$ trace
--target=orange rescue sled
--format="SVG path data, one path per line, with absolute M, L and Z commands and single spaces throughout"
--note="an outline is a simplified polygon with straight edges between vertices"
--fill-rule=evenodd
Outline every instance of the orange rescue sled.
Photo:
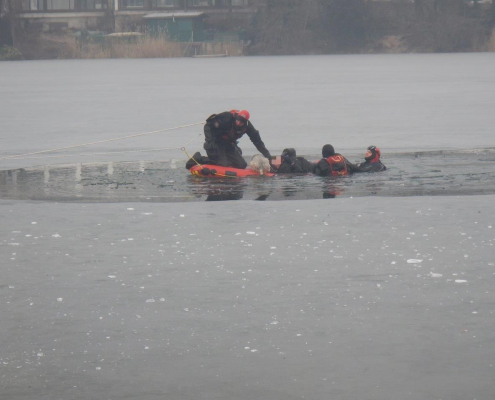
M 258 176 L 262 175 L 255 171 L 248 169 L 239 169 L 230 167 L 226 167 L 215 165 L 210 165 L 207 164 L 203 165 L 195 165 L 191 167 L 189 171 L 194 175 L 202 177 L 237 177 Z M 263 176 L 265 176 L 271 177 L 275 175 L 274 173 L 265 173 Z

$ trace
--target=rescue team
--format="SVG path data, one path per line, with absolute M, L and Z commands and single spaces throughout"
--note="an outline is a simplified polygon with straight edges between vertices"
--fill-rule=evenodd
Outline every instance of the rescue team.
M 204 146 L 208 157 L 202 157 L 200 153 L 196 153 L 186 165 L 188 169 L 197 162 L 201 164 L 210 164 L 241 169 L 247 168 L 247 163 L 242 156 L 242 151 L 236 143 L 246 133 L 258 151 L 269 160 L 272 170 L 278 173 L 313 173 L 320 176 L 343 176 L 359 172 L 376 172 L 385 171 L 386 167 L 380 162 L 381 151 L 375 146 L 368 147 L 365 154 L 365 162 L 353 164 L 340 154 L 335 152 L 334 147 L 328 143 L 322 147 L 322 157 L 317 163 L 312 163 L 305 159 L 296 155 L 296 150 L 292 148 L 284 149 L 281 156 L 281 165 L 277 168 L 272 165 L 272 157 L 263 142 L 259 133 L 250 121 L 250 113 L 245 110 L 232 110 L 209 116 L 204 126 L 205 141 Z

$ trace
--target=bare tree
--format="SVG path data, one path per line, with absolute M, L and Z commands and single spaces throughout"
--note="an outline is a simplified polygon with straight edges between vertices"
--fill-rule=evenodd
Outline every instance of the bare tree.
M 11 28 L 11 32 L 12 42 L 13 47 L 17 47 L 16 45 L 18 29 L 18 14 L 21 6 L 20 1 L 12 0 L 6 0 L 7 12 L 7 17 Z
M 414 0 L 414 4 L 416 16 L 421 19 L 422 18 L 423 18 L 425 14 L 424 7 L 424 0 Z
M 318 0 L 266 0 L 265 7 L 261 7 L 256 18 L 256 25 L 254 30 L 255 43 L 253 47 L 253 51 L 263 54 L 306 54 L 314 51 L 314 31 L 313 26 L 318 17 Z
M 368 3 L 363 0 L 328 0 L 322 2 L 325 3 L 322 16 L 324 24 L 324 29 L 332 38 L 335 44 L 337 51 L 351 51 L 365 46 L 368 38 L 369 24 L 369 14 Z

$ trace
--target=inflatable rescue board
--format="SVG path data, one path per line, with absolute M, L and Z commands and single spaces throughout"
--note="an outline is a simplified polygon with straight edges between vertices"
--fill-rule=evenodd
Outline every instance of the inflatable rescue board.
M 261 174 L 255 171 L 248 169 L 239 169 L 230 167 L 226 167 L 215 165 L 210 165 L 206 164 L 204 165 L 196 165 L 192 166 L 189 170 L 191 174 L 202 177 L 237 177 L 258 176 L 262 176 Z M 275 175 L 274 173 L 266 173 L 262 175 L 270 177 Z

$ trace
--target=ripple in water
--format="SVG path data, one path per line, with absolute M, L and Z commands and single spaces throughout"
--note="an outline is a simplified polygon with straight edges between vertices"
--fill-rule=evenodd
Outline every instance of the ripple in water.
M 267 177 L 231 178 L 203 178 L 192 176 L 183 166 L 186 162 L 174 160 L 167 162 L 148 161 L 95 163 L 62 165 L 61 164 L 5 171 L 0 171 L 0 199 L 7 199 L 80 202 L 181 202 L 235 200 L 249 200 L 270 201 L 333 198 L 339 197 L 390 196 L 396 197 L 413 196 L 461 195 L 495 194 L 495 148 L 460 152 L 447 151 L 387 154 L 382 160 L 389 170 L 385 172 L 373 174 L 356 174 L 352 176 L 335 178 L 329 177 L 324 178 L 311 175 L 299 175 Z

